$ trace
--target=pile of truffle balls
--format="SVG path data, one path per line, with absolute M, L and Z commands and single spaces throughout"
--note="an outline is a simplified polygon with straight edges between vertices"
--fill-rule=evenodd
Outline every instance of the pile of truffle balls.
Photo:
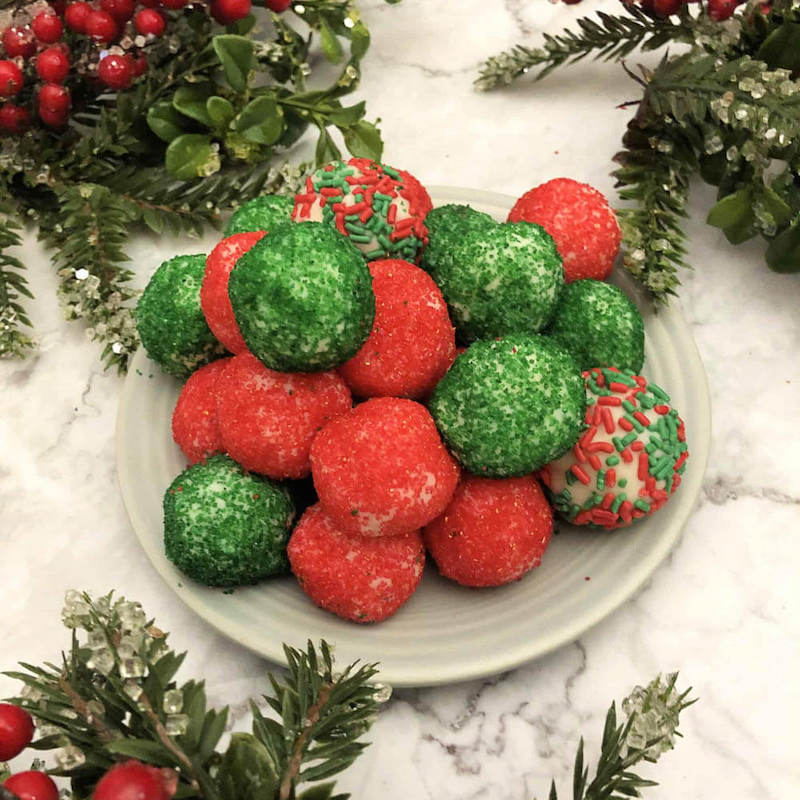
M 570 179 L 551 180 L 522 195 L 502 224 L 467 205 L 433 207 L 426 189 L 408 173 L 368 159 L 329 163 L 312 174 L 297 196 L 262 196 L 236 210 L 221 241 L 209 254 L 176 256 L 158 267 L 137 305 L 137 323 L 143 346 L 164 371 L 185 382 L 173 413 L 172 434 L 191 465 L 175 479 L 164 495 L 164 538 L 167 557 L 187 576 L 210 587 L 249 584 L 290 570 L 313 603 L 350 621 L 377 622 L 394 614 L 415 592 L 428 553 L 442 575 L 466 587 L 496 586 L 520 579 L 540 563 L 552 535 L 554 510 L 569 522 L 605 531 L 627 525 L 658 510 L 679 486 L 688 455 L 683 424 L 664 391 L 643 377 L 644 333 L 640 312 L 622 291 L 606 282 L 621 242 L 617 220 L 600 192 Z

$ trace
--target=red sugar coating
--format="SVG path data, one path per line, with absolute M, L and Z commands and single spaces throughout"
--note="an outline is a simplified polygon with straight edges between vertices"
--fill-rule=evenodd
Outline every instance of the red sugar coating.
M 491 479 L 468 475 L 461 482 L 445 512 L 423 529 L 425 542 L 441 574 L 463 585 L 476 587 L 501 585 L 518 579 L 529 570 L 539 565 L 553 531 L 553 513 L 537 480 L 530 476 L 500 479 Z
M 270 370 L 248 351 L 231 358 L 217 386 L 217 415 L 222 440 L 229 455 L 246 469 L 275 479 L 300 478 L 310 474 L 309 451 L 316 434 L 328 421 L 350 409 L 352 404 L 350 392 L 341 377 L 334 371 L 314 373 L 283 373 Z
M 407 171 L 398 169 L 397 172 L 401 176 L 403 183 L 403 188 L 400 193 L 404 198 L 408 200 L 412 207 L 416 208 L 423 219 L 433 207 L 432 201 L 429 194 L 423 185 L 412 174 Z
M 292 570 L 303 590 L 315 604 L 346 619 L 363 623 L 381 621 L 394 614 L 412 595 L 421 579 L 425 560 L 425 552 L 421 534 L 417 530 L 391 537 L 371 538 L 341 532 L 318 504 L 307 509 L 293 533 L 288 546 L 288 555 Z
M 449 368 L 455 356 L 455 333 L 449 318 L 446 304 L 438 287 L 425 271 L 403 260 L 388 259 L 371 262 L 369 268 L 372 275 L 376 304 L 375 318 L 370 336 L 359 352 L 338 370 L 354 393 L 360 397 L 391 396 L 421 398 L 430 392 Z
M 210 329 L 221 343 L 231 352 L 236 354 L 245 352 L 247 348 L 236 321 L 228 294 L 228 283 L 230 274 L 239 258 L 266 234 L 266 230 L 238 233 L 222 239 L 209 254 L 206 261 L 206 269 L 201 289 L 201 306 Z
M 329 423 L 315 439 L 311 449 L 312 476 L 322 507 L 341 531 L 368 536 L 389 536 L 408 532 L 422 527 L 444 511 L 459 480 L 459 467 L 443 445 L 433 420 L 425 407 L 411 400 L 391 398 L 373 398 Z
M 196 370 L 189 378 L 182 388 L 172 416 L 172 430 L 173 438 L 186 456 L 190 464 L 196 463 L 215 453 L 225 453 L 217 420 L 215 395 L 218 380 L 231 359 L 227 358 L 214 361 Z
M 553 238 L 562 258 L 566 283 L 586 278 L 603 280 L 609 276 L 620 245 L 621 232 L 614 213 L 604 196 L 591 186 L 566 178 L 556 178 L 529 190 L 518 199 L 508 215 L 508 222 L 525 221 L 540 224 Z

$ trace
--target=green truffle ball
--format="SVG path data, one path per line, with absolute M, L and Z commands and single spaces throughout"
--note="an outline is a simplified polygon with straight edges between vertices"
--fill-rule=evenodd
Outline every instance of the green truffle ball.
M 429 272 L 437 281 L 437 275 L 448 268 L 452 252 L 466 233 L 476 230 L 484 230 L 497 224 L 490 215 L 478 211 L 467 205 L 449 204 L 432 209 L 427 215 L 425 219 L 429 240 L 422 254 L 420 266 Z
M 303 372 L 326 370 L 341 364 L 356 354 L 369 335 L 374 317 L 375 302 L 370 272 L 358 249 L 345 237 L 329 226 L 306 222 L 279 227 L 239 258 L 229 280 L 229 294 L 236 319 L 248 349 L 269 368 L 280 371 Z
M 536 223 L 516 222 L 476 228 L 464 234 L 453 250 L 450 259 L 440 263 L 435 277 L 450 310 L 451 318 L 461 339 L 468 342 L 478 339 L 493 338 L 518 333 L 537 333 L 551 320 L 564 280 L 562 262 L 552 238 Z
M 224 354 L 225 349 L 216 339 L 209 328 L 201 307 L 200 292 L 205 270 L 206 255 L 199 254 L 178 256 L 162 263 L 153 275 L 139 300 L 135 314 L 139 335 L 148 356 L 159 364 L 164 371 L 184 380 L 198 367 Z
M 458 460 L 472 473 L 492 477 L 504 477 L 528 474 L 561 455 L 577 441 L 584 419 L 586 400 L 582 375 L 571 356 L 551 340 L 541 335 L 512 335 L 499 340 L 476 342 L 457 358 L 434 392 L 429 407 L 439 430 Z
M 230 586 L 253 583 L 265 577 L 286 572 L 288 568 L 286 546 L 294 512 L 292 503 L 286 490 L 268 479 L 249 474 L 228 456 L 218 455 L 190 467 L 177 477 L 164 495 L 164 538 L 167 557 L 183 572 L 196 581 L 211 586 Z
M 246 203 L 233 213 L 225 230 L 225 237 L 238 233 L 263 230 L 270 231 L 278 225 L 290 223 L 294 202 L 293 196 L 287 195 L 263 195 Z
M 570 352 L 583 370 L 601 366 L 611 366 L 640 373 L 644 359 L 644 329 L 641 314 L 635 305 L 620 289 L 604 282 L 586 279 L 573 282 L 564 287 L 556 309 L 553 321 L 547 333 L 565 349 Z

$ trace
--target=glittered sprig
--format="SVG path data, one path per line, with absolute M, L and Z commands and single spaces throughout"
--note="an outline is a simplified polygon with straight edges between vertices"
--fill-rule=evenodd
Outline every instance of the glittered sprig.
M 9 248 L 21 246 L 20 227 L 13 219 L 3 214 L 0 208 L 0 357 L 13 358 L 23 358 L 34 345 L 32 338 L 22 329 L 33 327 L 20 301 L 21 297 L 32 298 L 24 272 L 24 264 L 17 258 L 9 253 Z

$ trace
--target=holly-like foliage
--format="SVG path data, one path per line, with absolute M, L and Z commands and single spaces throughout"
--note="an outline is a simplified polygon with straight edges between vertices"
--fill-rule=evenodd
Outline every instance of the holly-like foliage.
M 709 17 L 705 3 L 685 4 L 677 15 L 665 18 L 634 4 L 623 4 L 619 15 L 599 14 L 597 20 L 585 18 L 578 21 L 578 31 L 547 37 L 543 48 L 519 48 L 488 60 L 475 84 L 484 89 L 510 82 L 531 69 L 540 69 L 538 78 L 559 66 L 590 56 L 621 61 L 637 47 L 651 51 L 672 43 L 689 44 L 689 51 L 667 52 L 655 69 L 625 70 L 639 85 L 643 94 L 623 139 L 623 148 L 614 158 L 620 166 L 614 173 L 622 200 L 633 201 L 618 211 L 623 234 L 624 264 L 659 302 L 678 292 L 679 268 L 685 267 L 686 244 L 683 229 L 689 181 L 696 174 L 718 188 L 718 200 L 708 213 L 707 223 L 720 228 L 731 243 L 737 244 L 760 234 L 768 243 L 765 256 L 769 268 L 779 272 L 800 272 L 800 72 L 800 3 L 782 0 L 768 4 L 753 1 L 741 6 L 734 17 L 720 24 Z
M 24 134 L 7 134 L 0 142 L 0 357 L 22 357 L 35 345 L 21 300 L 28 292 L 19 255 L 12 249 L 19 244 L 15 218 L 38 226 L 39 237 L 49 249 L 61 280 L 59 291 L 66 318 L 88 322 L 87 335 L 101 344 L 104 362 L 124 371 L 138 344 L 132 309 L 135 302 L 124 248 L 132 231 L 197 232 L 220 223 L 226 212 L 263 193 L 294 192 L 310 164 L 291 165 L 284 155 L 309 128 L 317 131 L 316 163 L 340 157 L 338 138 L 352 155 L 380 159 L 383 144 L 377 126 L 366 120 L 364 102 L 346 106 L 341 99 L 357 88 L 370 34 L 351 0 L 306 0 L 281 15 L 259 12 L 221 30 L 201 4 L 168 13 L 168 33 L 146 44 L 147 72 L 126 91 L 110 92 L 88 77 L 87 67 L 98 45 L 67 33 L 75 67 L 66 83 L 73 99 L 68 126 L 53 131 L 36 120 Z M 307 84 L 317 47 L 338 72 L 326 88 L 309 90 Z M 26 65 L 26 85 L 14 101 L 21 105 L 33 105 L 36 82 L 31 59 Z M 10 0 L 0 0 L 0 8 L 11 5 Z

